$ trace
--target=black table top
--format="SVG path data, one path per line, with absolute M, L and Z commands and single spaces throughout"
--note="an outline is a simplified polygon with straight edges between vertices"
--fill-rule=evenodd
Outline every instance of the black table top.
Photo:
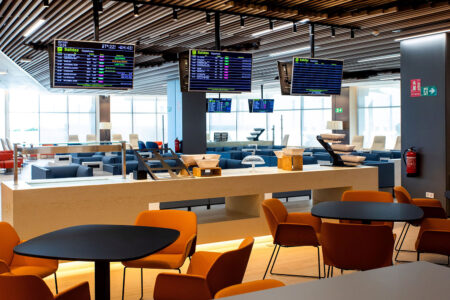
M 367 202 L 337 201 L 332 201 L 328 202 L 323 202 L 313 206 L 311 212 L 314 216 L 323 218 L 348 220 L 371 221 L 384 221 L 386 222 L 393 221 L 403 222 L 420 220 L 423 216 L 423 212 L 421 208 L 411 204 L 393 203 Z
M 122 261 L 138 259 L 147 256 L 160 250 L 173 243 L 179 236 L 179 231 L 165 228 L 137 226 L 117 225 L 83 225 L 66 228 L 45 234 L 29 240 L 15 247 L 14 252 L 21 255 L 43 258 L 84 261 Z

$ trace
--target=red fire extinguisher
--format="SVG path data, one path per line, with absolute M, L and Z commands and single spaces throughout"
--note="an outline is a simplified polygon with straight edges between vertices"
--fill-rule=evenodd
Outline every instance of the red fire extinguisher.
M 417 176 L 418 172 L 417 165 L 417 152 L 415 148 L 416 147 L 409 147 L 411 148 L 405 150 L 403 153 L 403 160 L 406 166 L 406 176 L 408 177 L 412 177 Z
M 175 151 L 176 153 L 180 152 L 180 142 L 178 138 L 176 138 L 175 141 Z

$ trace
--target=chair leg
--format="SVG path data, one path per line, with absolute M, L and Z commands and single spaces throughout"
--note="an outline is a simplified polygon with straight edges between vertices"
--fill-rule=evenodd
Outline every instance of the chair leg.
M 176 269 L 178 270 L 179 274 L 181 274 L 181 269 L 180 268 Z
M 274 249 L 271 256 L 265 272 L 263 278 L 264 280 L 266 276 L 272 261 L 272 259 L 276 250 L 278 245 L 275 245 Z
M 143 268 L 141 268 L 141 296 L 140 300 L 143 300 Z
M 395 258 L 395 261 L 398 262 L 409 262 L 411 261 L 399 260 L 398 257 L 399 253 L 402 252 L 407 252 L 412 253 L 416 251 L 408 250 L 403 250 L 401 249 L 405 240 L 407 234 L 410 227 L 410 225 L 409 223 L 405 223 L 406 229 L 401 238 L 401 243 L 400 240 L 400 236 L 399 239 L 400 245 L 398 249 L 396 249 L 397 251 Z
M 331 266 L 328 266 L 327 275 L 326 277 L 329 278 L 330 276 Z
M 288 274 L 278 273 L 274 273 L 273 270 L 275 264 L 281 247 L 282 246 L 278 245 L 278 248 L 273 261 L 272 265 L 270 269 L 270 274 L 272 275 L 287 276 L 298 277 L 313 278 L 320 279 L 320 270 L 319 272 L 319 276 L 304 275 L 294 274 Z M 319 267 L 320 269 L 320 266 Z
M 321 278 L 321 272 L 320 257 L 320 251 L 319 247 L 317 247 L 318 261 L 318 276 L 320 280 Z
M 332 265 L 331 270 L 331 277 L 333 277 L 334 272 L 334 268 Z
M 123 278 L 122 293 L 122 300 L 124 300 L 124 295 L 125 285 L 126 269 L 128 267 L 124 267 L 123 274 Z
M 407 223 L 405 222 L 400 235 L 399 236 L 395 246 L 395 250 L 398 251 L 401 249 L 399 248 L 398 247 L 398 246 L 402 238 L 406 227 L 407 227 Z
M 56 271 L 54 274 L 55 285 L 55 289 L 57 295 L 58 293 L 58 289 L 57 278 Z
M 417 261 L 420 261 L 420 253 L 421 252 L 417 251 Z

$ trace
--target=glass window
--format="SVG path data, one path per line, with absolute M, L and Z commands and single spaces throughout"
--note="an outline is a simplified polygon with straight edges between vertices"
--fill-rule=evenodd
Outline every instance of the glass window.
M 5 111 L 6 92 L 5 90 L 0 89 L 0 136 L 4 137 L 6 136 L 5 117 L 6 116 Z
M 67 142 L 68 138 L 68 134 L 67 113 L 40 113 L 40 126 L 39 130 L 40 142 L 41 144 L 56 143 L 62 143 Z
M 129 138 L 129 134 L 133 132 L 132 129 L 132 114 L 111 113 L 111 134 L 121 134 L 123 139 L 128 140 Z
M 39 144 L 39 94 L 28 91 L 18 90 L 10 90 L 9 95 L 9 102 L 10 138 L 13 143 L 20 143 L 28 145 L 31 144 Z
M 133 112 L 136 113 L 145 113 L 152 112 L 152 113 L 156 112 L 156 97 L 152 96 L 134 96 L 133 99 Z
M 95 112 L 95 96 L 87 95 L 69 95 L 68 99 L 69 103 L 69 113 L 82 112 L 96 113 Z
M 113 96 L 113 94 L 110 98 L 110 109 L 111 113 L 131 113 L 132 111 L 132 97 L 126 96 Z
M 40 112 L 66 112 L 67 110 L 67 96 L 62 94 L 41 94 L 39 103 L 40 107 Z
M 302 145 L 306 147 L 321 147 L 316 138 L 316 136 L 324 132 L 327 132 L 326 127 L 327 121 L 331 121 L 332 118 L 331 109 L 306 109 L 302 111 Z
M 134 133 L 138 134 L 140 140 L 145 141 L 157 141 L 157 115 L 155 114 L 139 113 L 141 114 L 134 114 L 133 118 L 134 124 Z
M 381 87 L 377 86 L 369 87 L 358 87 L 357 96 L 358 94 L 358 135 L 364 135 L 364 148 L 370 148 L 372 144 L 374 136 L 386 136 L 386 149 L 393 149 L 397 136 L 401 135 L 400 126 L 401 122 L 400 101 L 400 87 L 399 84 Z
M 96 119 L 95 113 L 69 113 L 69 135 L 78 135 L 80 142 L 85 142 L 87 134 L 96 134 L 95 117 Z

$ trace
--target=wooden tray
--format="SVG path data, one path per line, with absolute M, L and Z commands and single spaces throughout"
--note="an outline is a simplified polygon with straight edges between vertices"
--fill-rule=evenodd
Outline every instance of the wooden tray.
M 209 168 L 204 168 L 194 167 L 193 170 L 193 175 L 196 177 L 204 177 L 217 176 L 221 176 L 221 171 L 223 170 L 219 167 Z

